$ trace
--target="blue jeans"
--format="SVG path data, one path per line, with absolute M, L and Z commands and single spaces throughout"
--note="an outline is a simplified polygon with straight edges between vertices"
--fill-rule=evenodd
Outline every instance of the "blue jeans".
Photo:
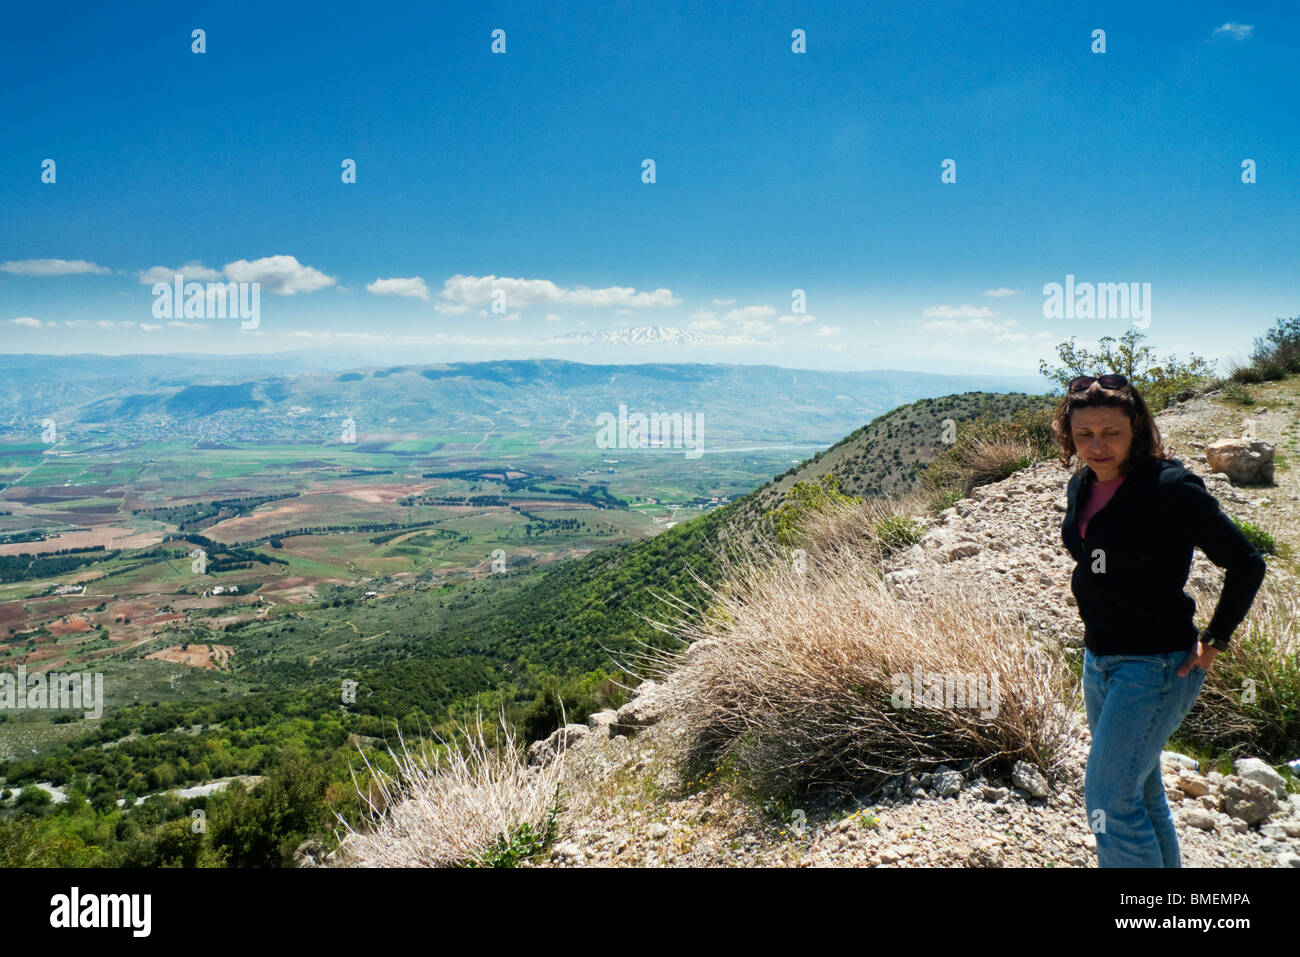
M 1095 835 L 1099 867 L 1181 867 L 1175 828 L 1165 794 L 1161 772 L 1161 751 L 1199 695 L 1206 672 L 1194 665 L 1184 678 L 1176 673 L 1193 650 L 1143 655 L 1094 655 L 1085 648 L 1083 684 L 1086 711 L 1092 739 L 1085 776 L 1085 803 L 1090 827 Z

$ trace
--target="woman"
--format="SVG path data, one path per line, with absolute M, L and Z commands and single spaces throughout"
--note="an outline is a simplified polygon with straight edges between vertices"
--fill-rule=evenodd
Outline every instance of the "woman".
M 1265 574 L 1264 560 L 1206 490 L 1203 481 L 1165 451 L 1156 425 L 1141 395 L 1122 375 L 1073 379 L 1053 423 L 1064 468 L 1076 452 L 1084 464 L 1070 479 L 1061 537 L 1076 562 L 1071 585 L 1085 629 L 1083 688 L 1092 741 L 1085 778 L 1085 803 L 1101 867 L 1180 867 L 1179 847 L 1163 784 L 1160 758 L 1164 745 L 1194 703 L 1209 668 L 1246 615 Z M 1196 603 L 1183 592 L 1195 545 L 1225 571 L 1224 588 L 1208 627 L 1198 635 L 1193 619 Z

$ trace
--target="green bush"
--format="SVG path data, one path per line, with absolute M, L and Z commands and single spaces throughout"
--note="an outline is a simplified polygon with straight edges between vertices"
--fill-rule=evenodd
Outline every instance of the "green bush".
M 1237 382 L 1231 382 L 1221 388 L 1221 396 L 1226 401 L 1241 405 L 1253 405 L 1255 401 L 1253 394 L 1241 384 Z
M 1277 555 L 1275 539 L 1267 532 L 1255 525 L 1247 521 L 1239 521 L 1234 518 L 1234 522 L 1255 548 L 1263 555 Z
M 881 545 L 887 550 L 891 551 L 907 547 L 920 542 L 924 534 L 923 528 L 911 518 L 906 516 L 890 516 L 877 523 L 875 529 L 876 536 Z
M 598 669 L 575 679 L 565 680 L 548 674 L 533 700 L 524 711 L 519 723 L 526 740 L 533 741 L 545 738 L 565 723 L 583 723 L 592 713 L 618 706 L 628 694 L 604 670 Z
M 799 533 L 805 521 L 811 514 L 822 511 L 834 505 L 853 505 L 861 500 L 839 491 L 840 478 L 833 473 L 825 473 L 817 482 L 805 481 L 795 483 L 788 491 L 782 505 L 765 513 L 764 522 L 775 534 L 778 542 L 784 545 L 797 545 Z

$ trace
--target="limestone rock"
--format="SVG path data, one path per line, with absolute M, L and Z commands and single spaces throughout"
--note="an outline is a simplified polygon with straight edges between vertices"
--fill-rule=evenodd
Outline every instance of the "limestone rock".
M 562 751 L 571 746 L 591 731 L 587 725 L 568 724 L 553 732 L 547 739 L 532 742 L 526 753 L 525 763 L 530 766 L 546 766 Z
M 1232 817 L 1251 825 L 1259 823 L 1281 807 L 1271 790 L 1247 778 L 1229 778 L 1223 787 L 1224 805 L 1225 811 Z
M 663 715 L 665 704 L 662 688 L 652 681 L 644 681 L 636 690 L 634 698 L 618 709 L 615 720 L 610 727 L 610 735 L 634 735 L 637 731 L 657 723 Z
M 1215 815 L 1207 809 L 1195 807 L 1182 812 L 1181 819 L 1189 826 L 1196 827 L 1206 831 L 1215 831 Z
M 1224 472 L 1235 484 L 1271 484 L 1274 476 L 1274 447 L 1265 441 L 1240 438 L 1218 440 L 1206 447 L 1206 456 L 1209 467 L 1216 472 Z
M 950 770 L 944 770 L 936 774 L 932 785 L 937 795 L 941 798 L 952 796 L 961 792 L 964 782 L 960 773 Z
M 948 562 L 978 554 L 982 548 L 974 537 L 966 533 L 954 532 L 944 528 L 940 528 L 927 533 L 921 543 L 939 562 Z
M 1185 794 L 1193 798 L 1208 795 L 1210 790 L 1209 785 L 1203 777 L 1187 769 L 1180 769 L 1177 781 L 1178 788 Z
M 1256 782 L 1269 790 L 1280 800 L 1285 800 L 1287 794 L 1285 779 L 1267 763 L 1258 758 L 1246 757 L 1234 761 L 1234 773 L 1239 777 Z
M 1036 766 L 1022 760 L 1017 762 L 1012 771 L 1012 782 L 1036 798 L 1046 797 L 1050 793 L 1050 789 L 1042 773 Z

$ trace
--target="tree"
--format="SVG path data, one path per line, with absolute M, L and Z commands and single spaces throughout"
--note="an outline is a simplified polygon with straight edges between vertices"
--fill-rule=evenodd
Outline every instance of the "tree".
M 30 815 L 36 817 L 49 813 L 52 807 L 52 797 L 45 789 L 30 785 L 22 788 L 21 792 L 16 802 L 17 813 Z
M 1194 355 L 1183 364 L 1170 354 L 1164 365 L 1153 363 L 1154 353 L 1150 346 L 1139 344 L 1146 336 L 1135 327 L 1131 327 L 1120 337 L 1118 347 L 1114 347 L 1115 338 L 1107 336 L 1098 340 L 1099 350 L 1094 354 L 1074 346 L 1074 337 L 1057 346 L 1058 355 L 1064 364 L 1052 370 L 1045 360 L 1040 360 L 1039 373 L 1057 381 L 1063 394 L 1069 383 L 1079 375 L 1123 374 L 1138 390 L 1153 413 L 1166 408 L 1170 398 L 1213 376 L 1213 369 L 1205 359 Z
M 208 804 L 208 826 L 212 850 L 231 867 L 279 867 L 291 863 L 293 849 L 304 837 L 326 831 L 330 814 L 323 801 L 327 777 L 324 770 L 306 759 L 281 754 L 279 766 L 251 794 L 235 781 L 217 802 Z
M 1300 316 L 1287 319 L 1277 318 L 1274 326 L 1265 335 L 1254 340 L 1254 351 L 1251 358 L 1254 366 L 1273 367 L 1264 369 L 1268 374 L 1264 378 L 1281 378 L 1287 373 L 1300 372 Z

